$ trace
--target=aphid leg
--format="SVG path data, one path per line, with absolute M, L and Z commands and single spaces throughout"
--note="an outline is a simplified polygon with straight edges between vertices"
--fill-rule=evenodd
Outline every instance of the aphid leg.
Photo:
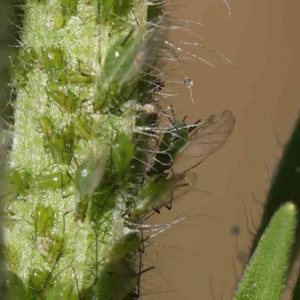
M 131 4 L 130 9 L 134 17 L 135 21 L 137 25 L 137 27 L 140 27 L 138 20 L 134 11 L 132 7 L 132 6 Z
M 201 121 L 201 119 L 197 120 L 188 130 L 189 135 L 193 130 L 197 128 L 197 126 Z
M 174 197 L 174 190 L 172 190 L 171 196 L 171 200 L 170 201 L 168 206 L 168 204 L 164 204 L 165 207 L 169 210 L 173 209 L 172 208 L 173 201 Z
M 46 289 L 47 285 L 48 282 L 51 277 L 51 273 L 52 275 L 55 268 L 58 263 L 58 262 L 62 255 L 62 251 L 61 250 L 57 258 L 50 271 L 46 278 L 44 283 L 43 286 L 42 290 L 38 293 L 41 294 L 42 294 L 45 289 Z
M 75 271 L 73 267 L 71 267 L 75 281 L 77 291 L 79 300 L 82 300 L 79 287 L 78 281 Z

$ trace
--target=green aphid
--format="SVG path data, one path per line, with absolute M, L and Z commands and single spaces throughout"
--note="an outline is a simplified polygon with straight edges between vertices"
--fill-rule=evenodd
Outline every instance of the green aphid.
M 110 16 L 113 11 L 114 6 L 114 2 L 116 2 L 116 0 L 98 0 L 97 4 L 98 12 L 98 22 L 100 22 L 100 24 L 105 25 L 110 18 Z
M 109 161 L 108 164 L 109 171 L 108 176 L 112 177 L 114 181 L 119 178 L 123 177 L 125 172 L 126 171 L 133 156 L 134 148 L 130 138 L 125 134 L 121 132 L 119 132 L 112 143 L 111 150 L 111 156 Z
M 71 124 L 66 126 L 58 131 L 54 127 L 53 121 L 49 117 L 44 116 L 37 120 L 41 130 L 44 134 L 44 147 L 49 150 L 52 154 L 55 163 L 63 165 L 69 165 L 73 157 L 74 153 L 75 141 L 74 143 L 75 135 L 75 127 Z
M 66 282 L 56 284 L 52 289 L 47 290 L 47 294 L 45 295 L 45 299 L 48 300 L 90 300 L 94 298 L 86 298 L 81 295 L 80 299 L 79 297 L 77 288 L 75 287 L 74 280 L 69 283 L 64 283 Z
M 43 51 L 42 55 L 45 71 L 47 72 L 51 79 L 55 80 L 59 82 L 65 83 L 67 78 L 66 67 L 66 63 L 64 59 L 64 55 L 63 51 L 59 48 L 49 48 L 44 51 Z
M 128 259 L 124 257 L 112 260 L 103 266 L 103 267 L 99 273 L 99 275 L 94 287 L 96 299 L 103 300 L 122 300 L 131 293 L 138 284 L 138 277 L 137 273 L 134 269 L 132 262 Z
M 82 84 L 93 83 L 95 81 L 95 77 L 91 75 L 80 72 L 74 72 L 76 73 L 68 74 L 68 82 L 71 83 Z
M 132 232 L 125 235 L 125 236 L 115 243 L 111 250 L 110 255 L 112 259 L 115 259 L 123 257 L 134 254 L 138 250 L 140 242 L 140 239 L 138 233 L 134 232 Z
M 117 22 L 118 20 L 122 21 L 121 19 L 128 14 L 132 6 L 132 0 L 124 0 L 120 1 L 118 0 L 98 0 L 98 8 L 99 20 L 102 25 L 104 25 L 109 21 Z
M 116 185 L 109 186 L 107 187 L 102 185 L 102 183 L 100 187 L 97 191 L 92 197 L 91 199 L 91 203 L 89 213 L 89 219 L 92 220 L 101 220 L 106 213 L 112 211 L 115 207 L 117 204 L 115 200 L 116 198 L 119 194 L 118 189 Z
M 185 180 L 185 176 L 183 175 L 173 176 L 169 178 L 164 174 L 157 174 L 148 178 L 146 182 L 141 188 L 138 193 L 137 198 L 137 202 L 136 206 L 131 208 L 131 211 L 129 215 L 131 221 L 135 221 L 144 215 L 147 214 L 150 209 L 155 208 L 159 209 L 167 204 L 172 198 L 172 194 L 177 188 L 189 185 Z
M 32 217 L 34 221 L 35 227 L 35 233 L 36 237 L 50 237 L 51 235 L 51 230 L 53 229 L 53 225 L 55 220 L 55 213 L 53 209 L 49 206 L 45 206 L 41 204 L 38 204 L 35 208 Z
M 13 199 L 21 195 L 25 195 L 30 189 L 32 186 L 34 181 L 33 179 L 33 175 L 29 172 L 16 169 L 8 169 L 6 175 L 7 173 L 7 180 L 6 178 L 7 186 L 7 193 L 12 195 Z
M 188 137 L 189 131 L 184 120 L 180 120 L 175 122 L 173 126 L 164 134 L 161 140 L 159 148 L 159 152 L 155 158 L 155 163 L 147 173 L 148 176 L 152 176 L 156 174 L 162 174 L 171 168 L 174 162 L 176 155 L 181 151 L 188 141 Z
M 84 115 L 79 115 L 74 121 L 74 126 L 80 137 L 88 141 L 89 141 L 96 137 L 96 132 L 95 132 L 93 127 L 94 121 L 94 119 L 89 117 L 85 117 Z
M 121 18 L 126 15 L 130 12 L 131 12 L 133 0 L 126 0 L 118 1 L 119 0 L 115 1 L 113 11 L 114 15 L 118 18 L 117 19 Z
M 82 102 L 80 98 L 74 93 L 71 90 L 66 93 L 58 88 L 61 86 L 54 85 L 48 90 L 48 94 L 52 100 L 62 108 L 71 113 L 76 112 Z
M 91 197 L 100 184 L 104 174 L 106 162 L 106 156 L 104 155 L 99 158 L 94 157 L 93 155 L 89 155 L 78 168 L 75 175 L 74 182 L 75 180 L 75 185 L 81 197 L 82 196 L 86 196 Z
M 59 8 L 56 8 L 54 12 L 54 16 L 53 20 L 54 22 L 54 26 L 58 29 L 64 26 L 65 22 L 65 18 L 63 9 L 61 7 L 57 7 Z
M 75 187 L 78 193 L 78 201 L 76 209 L 76 219 L 79 220 L 84 221 L 85 216 L 91 201 L 91 198 L 96 190 L 99 186 L 102 180 L 105 171 L 106 157 L 107 156 L 103 156 L 99 158 L 94 157 L 93 155 L 89 155 L 85 161 L 80 165 L 76 171 L 75 177 L 74 179 Z
M 43 294 L 44 290 L 53 287 L 54 284 L 53 279 L 51 272 L 51 271 L 47 270 L 33 269 L 30 272 L 28 283 L 28 299 L 42 299 L 41 295 Z
M 103 68 L 103 71 L 97 83 L 98 89 L 98 94 L 95 101 L 98 109 L 106 108 L 107 107 L 120 105 L 117 100 L 120 99 L 120 94 L 123 84 L 131 84 L 136 81 L 140 73 L 141 73 L 145 58 L 142 50 L 143 40 L 146 30 L 145 26 L 140 28 L 133 30 L 125 37 L 120 38 L 110 49 L 106 57 Z
M 75 16 L 77 13 L 78 0 L 61 0 L 61 4 L 64 10 L 64 14 L 68 16 Z
M 66 187 L 70 182 L 71 180 L 68 174 L 67 174 L 63 172 L 57 172 L 53 173 L 45 175 L 41 175 L 37 176 L 36 181 L 35 183 L 38 188 L 45 189 L 62 189 Z
M 7 275 L 7 281 L 6 281 L 9 292 L 10 298 L 8 299 L 13 300 L 18 300 L 23 299 L 24 295 L 26 295 L 26 290 L 22 280 L 14 273 L 10 271 L 9 271 Z

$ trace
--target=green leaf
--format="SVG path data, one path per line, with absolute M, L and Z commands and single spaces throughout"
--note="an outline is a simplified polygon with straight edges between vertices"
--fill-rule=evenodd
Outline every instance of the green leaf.
M 277 211 L 272 218 L 269 226 L 262 237 L 255 252 L 252 257 L 249 264 L 246 269 L 246 272 L 238 288 L 238 290 L 234 298 L 236 300 L 271 300 L 280 299 L 284 286 L 289 263 L 290 253 L 292 248 L 296 226 L 297 210 L 295 205 L 290 202 L 288 202 Z

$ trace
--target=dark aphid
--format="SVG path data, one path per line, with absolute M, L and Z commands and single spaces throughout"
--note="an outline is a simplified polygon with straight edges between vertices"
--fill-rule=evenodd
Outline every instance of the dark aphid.
M 170 169 L 174 162 L 175 157 L 181 150 L 186 144 L 188 140 L 188 129 L 184 120 L 176 121 L 171 128 L 164 134 L 161 140 L 158 153 L 155 158 L 155 163 L 147 173 L 148 176 L 152 176 L 156 174 L 161 174 Z
M 227 141 L 233 131 L 235 125 L 236 119 L 232 112 L 228 110 L 224 110 L 224 111 L 211 115 L 208 119 L 203 122 L 198 123 L 196 128 L 190 133 L 186 144 L 176 156 L 172 169 L 173 174 L 178 174 L 185 173 L 197 166 L 213 153 L 221 148 Z
M 211 116 L 203 122 L 198 121 L 191 126 L 187 126 L 184 120 L 175 122 L 173 126 L 165 133 L 160 143 L 159 152 L 155 158 L 155 163 L 147 173 L 148 176 L 152 176 L 156 174 L 161 174 L 171 169 L 174 175 L 183 172 L 181 166 L 185 168 L 185 172 L 195 167 L 213 153 L 222 147 L 231 135 L 235 124 L 235 118 L 231 111 L 226 110 Z M 191 167 L 186 167 L 186 162 L 190 161 L 194 162 Z

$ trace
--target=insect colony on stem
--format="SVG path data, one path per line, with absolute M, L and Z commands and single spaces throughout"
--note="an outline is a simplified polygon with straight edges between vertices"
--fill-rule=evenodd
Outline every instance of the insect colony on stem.
M 34 190 L 61 192 L 61 202 L 72 197 L 74 205 L 61 214 L 55 214 L 51 205 L 36 202 L 33 212 L 25 221 L 36 225 L 32 237 L 40 253 L 52 268 L 43 271 L 31 270 L 29 283 L 40 296 L 63 271 L 68 272 L 77 283 L 77 293 L 82 300 L 97 293 L 101 299 L 121 300 L 136 298 L 134 290 L 142 271 L 140 265 L 138 273 L 129 255 L 142 251 L 139 230 L 146 230 L 147 225 L 142 223 L 153 210 L 158 211 L 172 200 L 174 191 L 181 187 L 189 187 L 186 174 L 222 146 L 230 136 L 235 123 L 235 117 L 228 109 L 188 126 L 185 120 L 170 120 L 171 128 L 160 126 L 160 116 L 163 112 L 158 103 L 166 88 L 162 74 L 155 65 L 155 59 L 179 61 L 172 52 L 195 58 L 192 54 L 164 39 L 164 29 L 178 29 L 180 26 L 166 26 L 162 18 L 150 16 L 160 13 L 162 3 L 154 1 L 148 16 L 150 23 L 140 26 L 135 15 L 136 24 L 125 30 L 112 44 L 106 53 L 100 49 L 101 73 L 83 71 L 85 64 L 78 60 L 76 66 L 70 63 L 65 46 L 60 44 L 39 49 L 21 50 L 22 66 L 28 70 L 17 79 L 19 87 L 25 89 L 31 70 L 37 67 L 45 71 L 45 109 L 33 116 L 36 133 L 43 135 L 42 145 L 49 164 L 37 171 L 25 169 L 14 165 L 7 173 L 7 210 L 14 201 L 27 201 L 26 196 Z M 82 281 L 74 267 L 68 264 L 55 271 L 65 252 L 68 238 L 67 231 L 75 223 L 81 228 L 88 224 L 96 231 L 89 255 L 94 257 L 93 274 L 90 286 L 82 288 Z M 99 244 L 97 231 L 103 231 L 104 221 L 109 218 L 115 222 L 113 211 L 119 211 L 129 232 L 113 240 L 109 238 L 103 242 L 112 245 L 107 257 L 98 257 Z M 96 1 L 101 7 L 101 13 L 96 14 L 96 22 L 103 25 L 112 22 L 110 35 L 115 29 L 114 24 L 122 22 L 121 12 L 131 13 L 129 1 Z M 63 28 L 79 11 L 75 1 L 69 1 L 70 5 L 62 5 L 63 15 L 56 11 L 54 25 Z M 181 83 L 191 90 L 194 82 L 186 76 Z M 63 234 L 55 235 L 56 224 L 63 228 Z M 129 125 L 121 119 L 131 115 L 133 119 Z M 53 295 L 62 295 L 59 286 L 53 290 Z M 166 226 L 158 227 L 149 229 L 160 233 Z M 116 282 L 124 282 L 122 286 L 115 292 Z M 55 120 L 53 110 L 61 117 Z M 157 51 L 164 45 L 163 55 Z M 70 295 L 66 286 L 62 293 Z M 94 93 L 86 92 L 92 85 Z M 15 218 L 12 207 L 11 217 Z M 98 289 L 104 286 L 108 289 Z M 115 2 L 115 6 L 108 5 Z

